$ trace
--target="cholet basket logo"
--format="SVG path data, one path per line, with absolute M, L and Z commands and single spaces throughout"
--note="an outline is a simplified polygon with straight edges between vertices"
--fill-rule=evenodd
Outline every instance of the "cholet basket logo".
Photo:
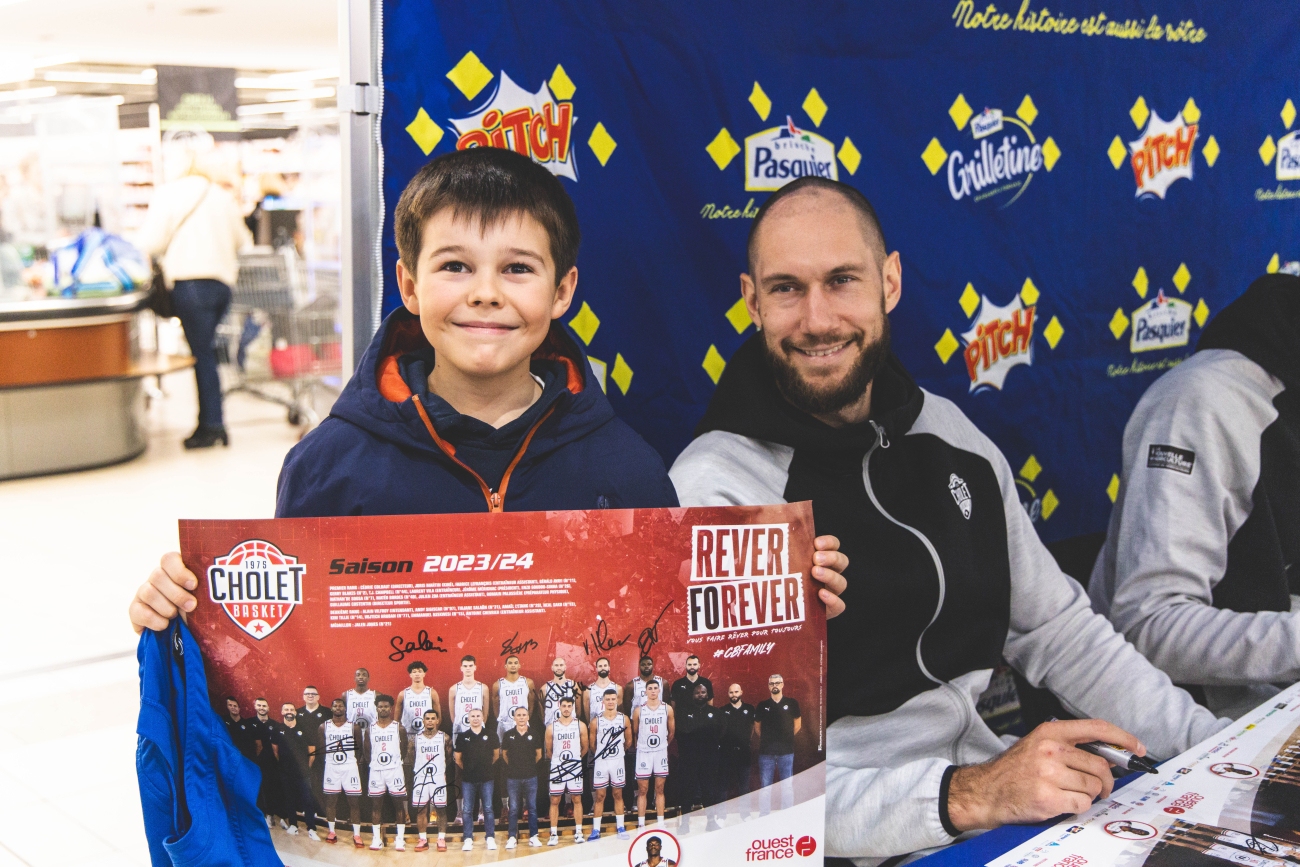
M 247 540 L 238 544 L 225 556 L 216 558 L 206 573 L 209 595 L 242 631 L 260 641 L 279 629 L 302 601 L 306 566 L 271 543 L 263 540 Z

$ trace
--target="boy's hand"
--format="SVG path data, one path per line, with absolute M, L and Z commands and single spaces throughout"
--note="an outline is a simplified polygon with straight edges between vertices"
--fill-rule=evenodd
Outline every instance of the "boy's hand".
M 158 568 L 151 573 L 148 579 L 137 591 L 129 607 L 129 613 L 133 628 L 138 635 L 145 628 L 160 632 L 167 627 L 169 621 L 179 613 L 183 617 L 196 607 L 196 600 L 190 591 L 196 590 L 198 583 L 196 576 L 186 568 L 178 552 L 169 552 L 162 557 Z
M 814 566 L 811 571 L 812 577 L 824 585 L 818 592 L 818 596 L 826 606 L 828 620 L 835 617 L 845 611 L 845 603 L 839 598 L 846 588 L 847 583 L 842 573 L 847 567 L 849 563 L 847 556 L 839 551 L 839 541 L 836 536 L 827 535 L 815 538 Z

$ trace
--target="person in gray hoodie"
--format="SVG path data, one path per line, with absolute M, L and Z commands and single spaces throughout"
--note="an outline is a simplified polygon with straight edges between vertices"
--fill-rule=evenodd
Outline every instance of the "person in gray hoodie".
M 742 294 L 759 332 L 732 355 L 696 436 L 669 472 L 683 505 L 755 504 L 811 500 L 818 532 L 836 534 L 848 559 L 843 614 L 828 622 L 826 818 L 827 853 L 866 865 L 951 843 L 969 832 L 1081 811 L 1112 789 L 1110 766 L 1076 745 L 1099 739 L 1170 758 L 1227 724 L 1199 706 L 1092 611 L 1083 588 L 1059 570 L 1020 505 L 1011 468 L 993 444 L 949 401 L 920 389 L 889 349 L 889 318 L 902 293 L 899 253 L 888 254 L 875 210 L 852 186 L 806 177 L 784 187 L 765 202 L 752 224 Z M 1035 686 L 1047 686 L 1079 720 L 1046 723 L 1018 741 L 1000 738 L 981 720 L 974 705 L 1003 656 Z
M 1300 277 L 1274 273 L 1260 278 L 1207 325 L 1192 356 L 1154 382 L 1137 405 L 1124 431 L 1121 486 L 1104 544 L 1088 584 L 1092 602 L 1149 659 L 1179 683 L 1203 692 L 1204 701 L 1215 713 L 1236 718 L 1300 677 L 1300 412 Z

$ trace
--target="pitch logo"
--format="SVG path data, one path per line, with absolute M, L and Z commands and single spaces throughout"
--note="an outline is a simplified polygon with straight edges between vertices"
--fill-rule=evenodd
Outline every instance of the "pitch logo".
M 1162 290 L 1158 290 L 1157 296 L 1133 311 L 1130 350 L 1134 353 L 1184 346 L 1188 344 L 1193 313 L 1193 305 L 1178 298 L 1167 298 Z
M 1033 337 L 1036 307 L 1032 305 L 1026 306 L 1018 294 L 1009 304 L 1002 306 L 994 305 L 985 295 L 981 299 L 980 308 L 969 330 L 961 335 L 965 343 L 964 355 L 972 393 L 985 387 L 1001 390 L 1009 371 L 1018 365 L 1033 365 Z
M 225 557 L 218 557 L 206 572 L 210 599 L 219 605 L 239 628 L 257 640 L 262 640 L 280 628 L 302 601 L 306 566 L 271 543 L 260 540 L 248 540 L 238 544 Z
M 833 143 L 819 135 L 797 127 L 788 115 L 784 125 L 763 130 L 745 138 L 746 177 L 745 190 L 750 191 L 774 191 L 788 183 L 801 177 L 820 177 L 838 181 L 835 151 Z
M 1106 151 L 1117 171 L 1126 161 L 1133 173 L 1136 199 L 1164 199 L 1170 186 L 1180 179 L 1192 180 L 1194 176 L 1196 147 L 1200 138 L 1202 114 L 1193 97 L 1189 98 L 1180 111 L 1167 121 L 1148 106 L 1143 96 L 1139 96 L 1127 114 L 1141 134 L 1136 140 L 1124 142 L 1117 134 Z M 1221 151 L 1214 135 L 1209 135 L 1200 150 L 1207 166 L 1213 167 Z
M 1015 202 L 1027 189 L 1037 173 L 1052 170 L 1062 153 L 1050 135 L 1040 143 L 1031 127 L 1040 114 L 1030 95 L 1026 94 L 1013 114 L 1007 114 L 1002 108 L 986 107 L 976 114 L 963 94 L 959 94 L 947 112 L 958 132 L 965 135 L 950 151 L 935 136 L 920 156 L 932 175 L 939 175 L 944 168 L 948 192 L 954 201 L 968 199 L 976 202 L 989 201 L 1004 209 Z
M 513 150 L 534 160 L 556 175 L 578 181 L 572 146 L 573 126 L 577 119 L 571 102 L 556 99 L 546 81 L 534 94 L 515 84 L 503 70 L 499 75 L 498 87 L 485 104 L 467 117 L 449 119 L 459 135 L 455 148 L 462 150 L 472 147 L 493 147 Z

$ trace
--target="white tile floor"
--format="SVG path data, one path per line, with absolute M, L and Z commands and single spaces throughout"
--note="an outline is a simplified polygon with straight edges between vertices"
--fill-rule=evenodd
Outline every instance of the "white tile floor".
M 0 865 L 111 867 L 149 864 L 133 764 L 139 687 L 134 656 L 136 639 L 125 616 L 130 596 L 164 552 L 177 548 L 177 518 L 269 518 L 273 513 L 276 478 L 285 453 L 298 440 L 298 431 L 286 423 L 284 409 L 244 395 L 231 395 L 225 404 L 231 447 L 185 453 L 179 442 L 193 430 L 196 404 L 192 373 L 182 372 L 163 380 L 168 397 L 150 407 L 150 444 L 145 455 L 129 463 L 100 470 L 0 483 L 0 692 L 46 708 L 30 724 L 8 728 L 0 752 Z

